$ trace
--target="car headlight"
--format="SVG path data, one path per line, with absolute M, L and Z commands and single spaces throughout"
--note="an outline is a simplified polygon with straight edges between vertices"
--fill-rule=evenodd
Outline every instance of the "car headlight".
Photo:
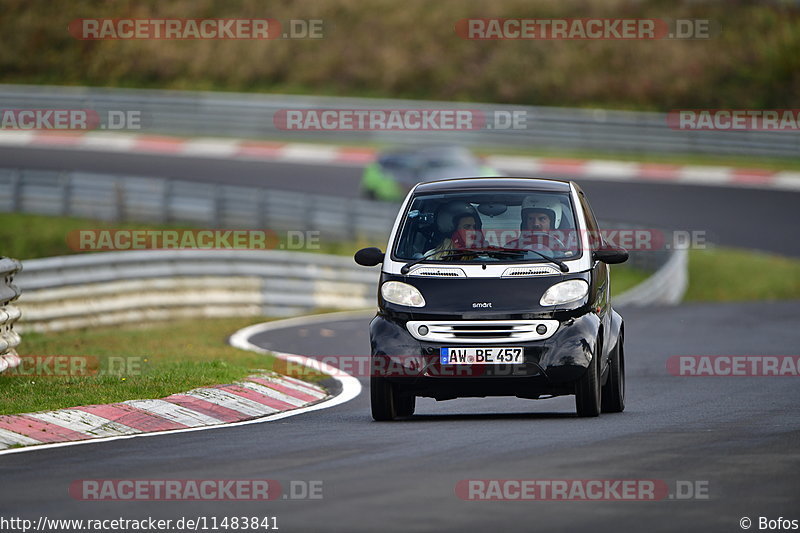
M 388 281 L 381 286 L 381 294 L 386 301 L 396 304 L 412 307 L 421 307 L 425 306 L 425 301 L 419 290 L 413 286 L 406 283 L 395 281 Z
M 587 295 L 588 291 L 588 283 L 581 279 L 573 279 L 555 284 L 548 289 L 540 299 L 540 305 L 545 306 L 551 306 L 570 302 L 581 299 Z

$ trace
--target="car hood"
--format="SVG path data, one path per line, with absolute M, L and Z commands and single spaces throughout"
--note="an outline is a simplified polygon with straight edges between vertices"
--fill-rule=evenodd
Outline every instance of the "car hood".
M 423 317 L 433 319 L 438 316 L 445 318 L 459 317 L 465 319 L 478 319 L 507 318 L 513 315 L 549 315 L 558 310 L 573 309 L 586 303 L 586 299 L 557 307 L 540 305 L 540 300 L 545 291 L 554 284 L 569 279 L 584 279 L 591 284 L 589 273 L 572 273 L 561 275 L 526 277 L 522 278 L 436 278 L 392 275 L 383 273 L 382 281 L 400 281 L 415 286 L 421 293 L 427 304 L 421 308 L 411 308 L 388 303 L 379 296 L 379 304 L 387 309 L 399 312 L 410 313 L 414 318 Z

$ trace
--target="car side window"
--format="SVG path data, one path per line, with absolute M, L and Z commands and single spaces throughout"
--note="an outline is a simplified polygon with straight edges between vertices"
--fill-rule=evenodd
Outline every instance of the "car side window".
M 593 234 L 599 230 L 598 224 L 594 214 L 582 190 L 579 195 L 580 202 L 585 215 L 586 220 L 589 231 Z

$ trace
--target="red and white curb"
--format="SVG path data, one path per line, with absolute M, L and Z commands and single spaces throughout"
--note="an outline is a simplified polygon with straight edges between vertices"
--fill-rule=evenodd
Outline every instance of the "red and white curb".
M 40 147 L 94 151 L 230 159 L 244 159 L 327 164 L 335 163 L 361 165 L 374 161 L 376 151 L 370 148 L 335 146 L 299 143 L 288 143 L 217 138 L 186 138 L 137 134 L 113 134 L 94 132 L 16 131 L 0 130 L 0 145 L 7 146 Z
M 341 391 L 333 397 L 319 386 L 290 377 L 274 373 L 260 373 L 233 384 L 200 388 L 155 400 L 131 400 L 115 404 L 86 406 L 52 411 L 0 416 L 0 455 L 150 436 L 225 428 L 273 421 L 342 404 L 358 396 L 362 389 L 359 380 L 329 365 L 314 362 L 314 370 L 329 374 L 341 384 Z M 332 317 L 367 316 L 362 313 L 343 312 L 279 320 L 253 325 L 238 331 L 230 337 L 229 343 L 238 348 L 268 354 L 302 364 L 310 359 L 303 356 L 269 351 L 250 342 L 251 336 L 267 331 L 328 320 Z
M 308 164 L 364 165 L 375 160 L 377 150 L 370 148 L 298 143 L 288 143 L 216 138 L 187 138 L 138 134 L 95 132 L 22 131 L 0 130 L 0 145 L 9 146 L 42 147 L 96 151 L 232 159 L 266 160 Z M 520 173 L 583 180 L 662 182 L 682 184 L 743 187 L 765 189 L 800 190 L 800 172 L 719 166 L 679 165 L 602 160 L 570 159 L 491 155 L 485 158 L 487 164 L 511 175 Z
M 252 375 L 238 383 L 197 389 L 159 399 L 131 400 L 114 404 L 85 406 L 52 411 L 0 416 L 0 449 L 32 445 L 73 441 L 212 426 L 262 417 L 307 406 L 329 398 L 327 392 L 318 386 L 274 373 Z

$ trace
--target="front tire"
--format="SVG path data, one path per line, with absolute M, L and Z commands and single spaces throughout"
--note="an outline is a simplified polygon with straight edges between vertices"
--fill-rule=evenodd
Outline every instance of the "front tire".
M 611 353 L 610 358 L 610 362 L 609 375 L 606 383 L 602 388 L 602 402 L 601 407 L 603 413 L 614 413 L 624 411 L 625 405 L 625 379 L 624 356 L 624 337 L 621 330 L 617 343 Z
M 370 379 L 370 387 L 371 409 L 372 416 L 375 421 L 392 421 L 399 417 L 407 417 L 413 415 L 415 408 L 415 396 L 402 395 L 397 385 L 390 382 L 386 378 L 372 376 Z
M 599 359 L 601 339 L 598 337 L 596 349 L 591 361 L 584 375 L 577 381 L 575 389 L 576 409 L 578 417 L 598 417 L 601 411 L 601 390 L 599 370 Z

